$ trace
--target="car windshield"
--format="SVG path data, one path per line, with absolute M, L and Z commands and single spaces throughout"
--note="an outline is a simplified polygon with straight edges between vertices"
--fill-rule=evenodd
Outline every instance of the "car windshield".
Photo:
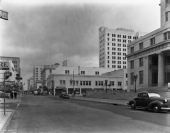
M 160 95 L 155 93 L 148 93 L 149 97 L 160 97 Z

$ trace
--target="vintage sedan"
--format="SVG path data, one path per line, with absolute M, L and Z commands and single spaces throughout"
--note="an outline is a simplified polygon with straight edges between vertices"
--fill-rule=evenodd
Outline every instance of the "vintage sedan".
M 170 110 L 170 107 L 168 105 L 168 100 L 165 98 L 160 97 L 160 95 L 156 93 L 155 93 L 142 92 L 138 93 L 137 97 L 129 101 L 128 105 L 133 109 L 141 108 L 143 109 L 150 110 L 154 112 L 160 112 L 162 110 Z

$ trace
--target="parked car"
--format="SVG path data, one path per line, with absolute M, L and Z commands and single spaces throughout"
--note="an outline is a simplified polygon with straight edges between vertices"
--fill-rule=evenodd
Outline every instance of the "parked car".
M 162 110 L 170 110 L 170 108 L 168 104 L 168 100 L 165 98 L 160 97 L 160 95 L 156 93 L 141 92 L 137 94 L 137 97 L 129 101 L 128 105 L 132 108 L 130 109 L 136 109 L 140 108 L 153 111 L 154 112 L 160 112 Z
M 65 99 L 69 99 L 71 97 L 69 95 L 65 93 L 61 93 L 59 97 Z
M 35 90 L 34 93 L 34 95 L 39 95 L 39 94 L 37 90 Z

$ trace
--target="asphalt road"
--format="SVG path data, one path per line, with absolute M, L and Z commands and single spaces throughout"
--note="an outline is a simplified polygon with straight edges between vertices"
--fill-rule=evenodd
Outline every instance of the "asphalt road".
M 104 104 L 100 103 L 83 101 L 71 100 L 65 100 L 50 96 L 26 96 L 22 98 L 21 105 L 20 105 L 7 128 L 7 133 L 170 133 L 170 113 L 156 113 L 148 112 L 141 110 L 132 110 L 125 106 L 117 106 L 109 104 Z

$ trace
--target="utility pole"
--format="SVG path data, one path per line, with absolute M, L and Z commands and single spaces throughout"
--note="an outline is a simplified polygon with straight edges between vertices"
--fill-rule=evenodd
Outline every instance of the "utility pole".
M 74 83 L 75 85 L 74 76 L 74 69 L 73 72 L 73 92 L 75 96 L 75 92 Z

